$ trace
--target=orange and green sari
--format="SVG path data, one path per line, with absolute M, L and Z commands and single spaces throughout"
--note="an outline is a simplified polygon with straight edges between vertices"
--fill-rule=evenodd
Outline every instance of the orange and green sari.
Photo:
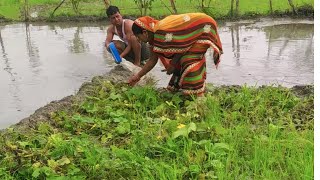
M 145 17 L 139 18 L 135 21 L 139 26 L 152 32 L 154 32 L 154 38 L 152 42 L 148 42 L 153 46 L 153 52 L 156 52 L 166 68 L 168 63 L 176 67 L 176 71 L 173 74 L 168 86 L 168 89 L 173 90 L 177 90 L 181 89 L 184 94 L 201 94 L 205 91 L 206 65 L 205 54 L 208 48 L 212 47 L 214 51 L 214 62 L 217 68 L 220 61 L 220 57 L 222 53 L 222 45 L 217 30 L 217 24 L 213 18 L 203 13 L 187 13 L 189 14 L 173 15 L 169 16 L 159 21 L 155 20 L 150 17 Z M 175 54 L 181 54 L 182 56 L 179 61 L 173 63 L 172 58 Z

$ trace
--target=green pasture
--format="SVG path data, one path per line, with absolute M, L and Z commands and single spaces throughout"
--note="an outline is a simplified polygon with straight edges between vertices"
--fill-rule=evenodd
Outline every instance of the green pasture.
M 68 0 L 55 12 L 54 17 L 50 16 L 55 8 L 62 1 L 58 0 L 28 0 L 29 14 L 34 12 L 38 12 L 38 17 L 34 19 L 50 20 L 55 17 L 68 17 L 91 16 L 101 18 L 105 17 L 105 5 L 103 1 L 99 0 L 79 0 L 79 13 L 76 13 L 72 7 L 71 0 Z M 255 15 L 269 15 L 270 11 L 269 4 L 269 0 L 241 0 L 239 4 L 239 16 L 243 17 Z M 13 0 L 9 2 L 6 0 L 0 0 L 0 16 L 14 20 L 24 20 L 24 11 L 25 1 L 17 0 Z M 209 6 L 204 8 L 204 11 L 217 19 L 225 18 L 229 18 L 230 6 L 231 1 L 219 0 L 212 0 Z M 147 10 L 147 15 L 157 17 L 162 17 L 171 14 L 172 10 L 169 1 L 159 0 L 155 0 L 152 4 L 152 8 Z M 122 14 L 134 16 L 140 16 L 141 14 L 133 0 L 125 0 L 117 1 L 111 0 L 111 4 L 118 6 L 121 10 Z M 203 10 L 201 10 L 199 1 L 193 0 L 175 0 L 178 13 L 199 12 Z M 273 0 L 273 11 L 277 13 L 287 13 L 292 11 L 287 0 Z M 297 9 L 308 6 L 309 8 L 314 6 L 314 0 L 292 0 Z

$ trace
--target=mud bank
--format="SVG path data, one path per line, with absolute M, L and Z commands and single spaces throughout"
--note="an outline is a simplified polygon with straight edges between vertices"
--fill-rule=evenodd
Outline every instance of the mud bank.
M 137 72 L 140 68 L 134 66 L 129 63 L 123 63 L 117 66 L 109 72 L 105 74 L 100 76 L 96 76 L 92 78 L 91 82 L 87 82 L 83 83 L 76 94 L 68 96 L 62 99 L 57 101 L 53 101 L 43 107 L 36 110 L 33 114 L 28 117 L 23 119 L 19 122 L 11 127 L 23 130 L 23 129 L 27 128 L 31 128 L 39 122 L 44 121 L 50 121 L 51 114 L 54 112 L 60 111 L 62 110 L 67 112 L 71 110 L 73 104 L 81 103 L 84 99 L 94 91 L 95 91 L 95 87 L 99 86 L 103 81 L 109 81 L 115 84 L 122 83 L 126 83 L 128 79 L 132 74 Z M 142 78 L 138 85 L 153 84 L 153 76 L 147 76 Z
M 78 104 L 82 102 L 88 96 L 94 92 L 97 87 L 101 85 L 101 82 L 105 81 L 109 81 L 113 84 L 117 84 L 126 83 L 128 79 L 132 74 L 137 72 L 140 69 L 128 64 L 123 64 L 117 66 L 108 73 L 101 76 L 96 76 L 92 78 L 91 82 L 87 82 L 83 83 L 76 94 L 68 96 L 60 100 L 51 102 L 45 106 L 38 109 L 30 116 L 21 120 L 21 121 L 16 124 L 10 127 L 21 131 L 27 131 L 34 128 L 38 122 L 44 122 L 42 121 L 51 122 L 51 115 L 56 112 L 61 111 L 70 112 L 74 104 Z M 289 89 L 298 97 L 302 98 L 308 96 L 313 96 L 314 92 L 314 85 L 304 85 L 302 86 L 295 86 Z M 240 90 L 241 86 L 237 85 L 229 86 L 225 86 L 225 85 L 217 87 L 212 85 L 207 85 L 207 91 L 210 92 L 218 91 L 223 89 L 232 90 Z M 152 75 L 148 75 L 141 80 L 138 85 L 142 85 L 151 84 L 155 83 Z M 259 88 L 264 88 L 268 86 L 266 86 L 256 87 Z M 159 90 L 159 92 L 164 90 L 163 89 Z M 285 88 L 280 86 L 279 86 L 279 88 Z M 7 131 L 5 129 L 1 131 Z

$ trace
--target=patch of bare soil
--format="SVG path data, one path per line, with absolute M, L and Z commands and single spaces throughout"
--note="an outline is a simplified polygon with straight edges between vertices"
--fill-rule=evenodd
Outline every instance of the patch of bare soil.
M 307 96 L 314 95 L 314 86 L 312 85 L 298 85 L 291 88 L 291 89 L 295 95 L 300 96 L 298 97 L 303 97 Z

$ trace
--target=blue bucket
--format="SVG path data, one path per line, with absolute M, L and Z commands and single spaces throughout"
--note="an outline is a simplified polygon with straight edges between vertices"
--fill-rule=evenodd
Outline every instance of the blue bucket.
M 109 45 L 109 48 L 112 55 L 115 60 L 115 64 L 116 63 L 118 64 L 122 62 L 122 58 L 121 58 L 117 49 L 114 43 L 112 41 Z

